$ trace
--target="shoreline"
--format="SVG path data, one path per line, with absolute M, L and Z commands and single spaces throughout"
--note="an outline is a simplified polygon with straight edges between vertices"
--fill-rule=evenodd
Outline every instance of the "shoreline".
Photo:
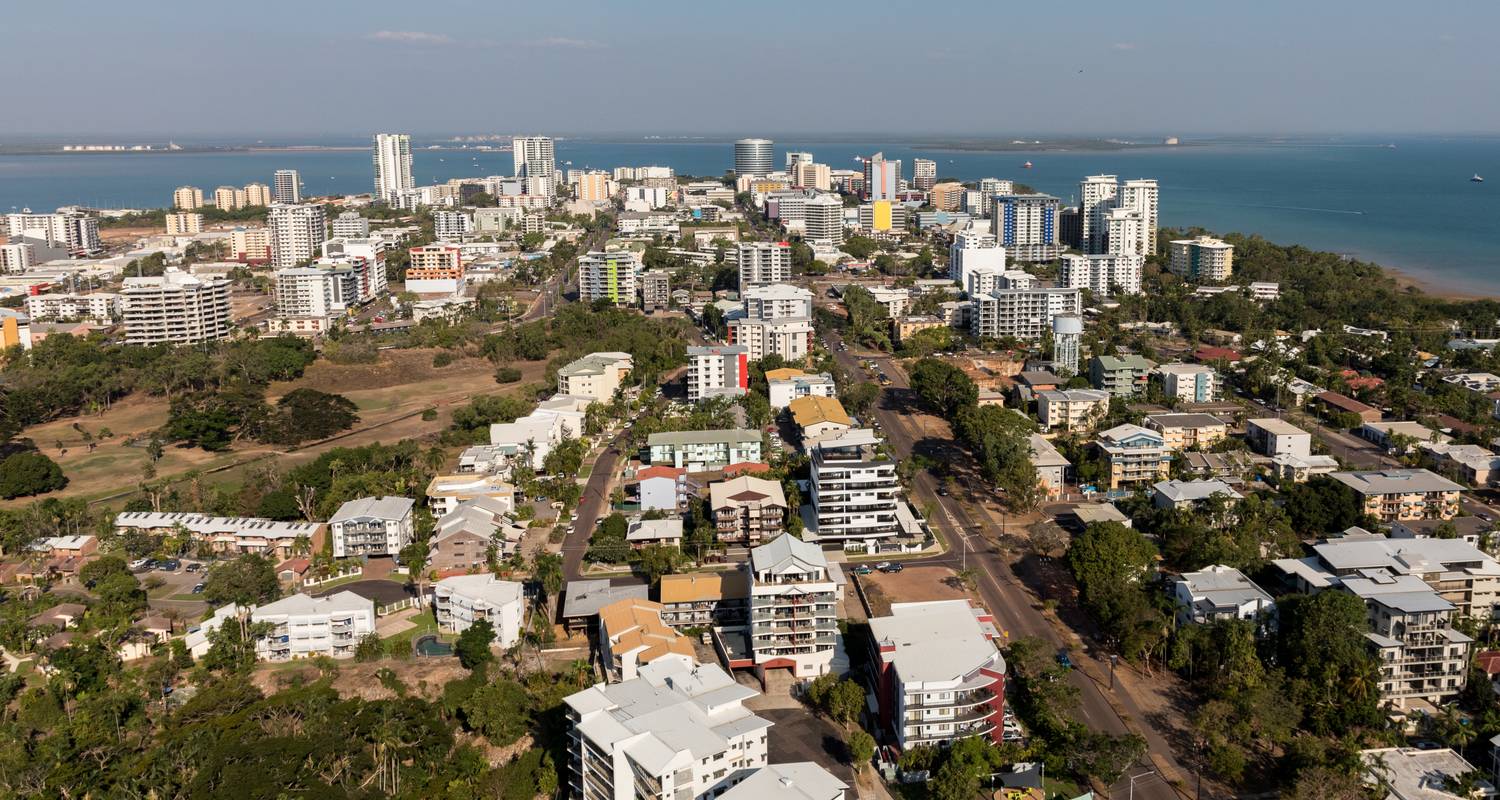
M 1419 270 L 1413 270 L 1379 264 L 1380 268 L 1392 278 L 1400 289 L 1414 288 L 1429 296 L 1442 300 L 1457 301 L 1478 301 L 1494 299 L 1494 295 L 1484 293 L 1471 287 L 1443 281 L 1424 274 Z

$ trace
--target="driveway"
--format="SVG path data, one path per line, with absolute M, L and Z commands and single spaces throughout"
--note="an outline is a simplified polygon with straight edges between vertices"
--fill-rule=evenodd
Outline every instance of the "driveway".
M 768 733 L 768 763 L 782 763 L 812 760 L 850 786 L 854 785 L 853 770 L 846 758 L 843 732 L 836 726 L 812 714 L 801 706 L 796 708 L 760 710 L 758 715 L 774 723 Z

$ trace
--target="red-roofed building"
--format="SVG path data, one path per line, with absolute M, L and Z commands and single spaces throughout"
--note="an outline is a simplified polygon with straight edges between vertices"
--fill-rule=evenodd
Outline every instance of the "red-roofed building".
M 1242 360 L 1242 356 L 1238 351 L 1228 348 L 1212 346 L 1203 346 L 1194 351 L 1193 356 L 1198 363 L 1205 363 L 1217 361 L 1224 361 L 1230 363 L 1236 363 Z
M 1330 411 L 1353 414 L 1363 422 L 1377 422 L 1381 420 L 1383 414 L 1379 409 L 1335 392 L 1326 391 L 1316 395 L 1315 399 Z
M 281 582 L 293 588 L 300 588 L 312 564 L 309 559 L 300 557 L 287 560 L 276 566 L 276 574 Z
M 1475 666 L 1485 672 L 1485 674 L 1493 678 L 1495 675 L 1500 674 L 1500 650 L 1485 650 L 1476 654 L 1474 658 Z
M 660 510 L 681 512 L 685 510 L 691 493 L 686 478 L 687 473 L 685 469 L 659 465 L 645 468 L 636 473 L 638 499 L 642 511 Z

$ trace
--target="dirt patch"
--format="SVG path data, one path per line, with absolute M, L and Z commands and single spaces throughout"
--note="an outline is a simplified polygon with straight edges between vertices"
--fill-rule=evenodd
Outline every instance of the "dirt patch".
M 899 573 L 874 573 L 859 577 L 874 616 L 889 615 L 891 602 L 917 602 L 973 598 L 951 568 L 937 566 L 906 567 Z
M 403 660 L 385 660 L 367 663 L 337 661 L 337 675 L 331 684 L 342 698 L 358 697 L 365 700 L 392 699 L 396 694 L 385 686 L 377 675 L 382 669 L 390 669 L 405 686 L 407 694 L 430 700 L 440 698 L 445 683 L 467 677 L 469 672 L 461 666 L 456 658 L 427 658 Z M 311 682 L 319 679 L 323 673 L 310 660 L 293 665 L 264 665 L 252 673 L 251 680 L 262 692 L 270 694 L 299 682 Z
M 475 358 L 460 358 L 443 367 L 433 367 L 433 358 L 444 350 L 432 348 L 382 350 L 377 362 L 365 364 L 337 364 L 321 359 L 311 365 L 297 381 L 273 384 L 268 391 L 270 398 L 278 397 L 295 388 L 309 388 L 336 393 L 406 386 L 417 384 L 459 382 L 467 385 L 481 378 L 491 386 L 498 388 L 493 379 L 494 367 L 487 360 Z

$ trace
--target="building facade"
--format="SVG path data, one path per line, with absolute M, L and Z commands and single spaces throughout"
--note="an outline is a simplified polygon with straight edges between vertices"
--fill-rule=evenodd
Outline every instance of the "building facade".
M 870 619 L 873 659 L 877 673 L 876 690 L 881 725 L 893 734 L 895 744 L 904 751 L 913 747 L 946 745 L 963 738 L 982 736 L 997 744 L 1003 741 L 1006 663 L 998 647 L 1001 634 L 992 615 L 966 600 L 892 603 L 890 615 Z
M 822 550 L 816 545 L 786 534 L 752 550 L 750 562 L 750 643 L 753 660 L 758 671 L 781 668 L 788 669 L 798 679 L 814 678 L 830 671 L 836 645 L 837 625 L 837 588 Z
M 202 279 L 170 267 L 159 277 L 126 277 L 121 292 L 121 313 L 126 330 L 126 345 L 191 344 L 225 338 L 233 329 L 230 313 L 229 281 L 221 278 Z
M 415 528 L 413 514 L 415 502 L 409 498 L 388 496 L 384 497 L 368 497 L 345 502 L 328 522 L 334 558 L 396 555 L 413 541 Z

